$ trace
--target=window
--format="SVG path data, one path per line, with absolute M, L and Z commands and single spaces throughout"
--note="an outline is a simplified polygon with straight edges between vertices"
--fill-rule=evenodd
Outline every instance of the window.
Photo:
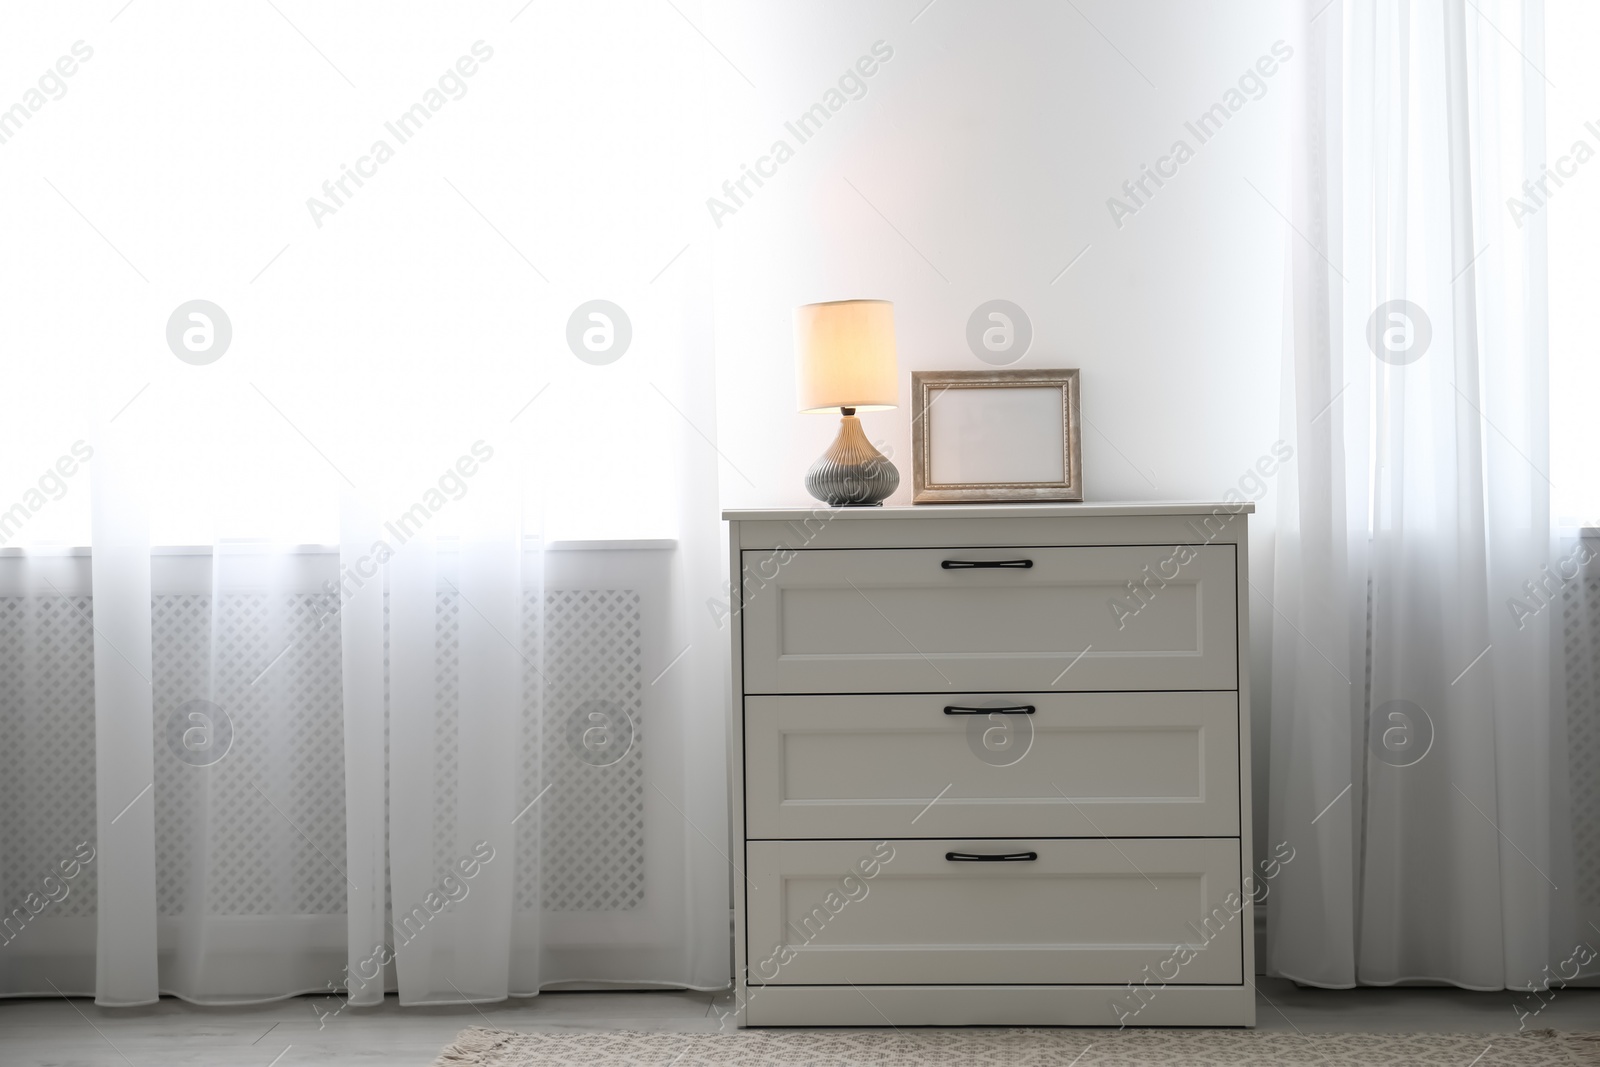
M 1547 87 L 1546 165 L 1562 174 L 1560 186 L 1553 185 L 1544 209 L 1548 210 L 1552 498 L 1556 519 L 1561 526 L 1600 526 L 1600 470 L 1596 402 L 1600 395 L 1600 259 L 1600 105 L 1600 65 L 1595 65 L 1592 46 L 1600 37 L 1600 6 L 1586 0 L 1552 0 L 1546 11 L 1546 52 L 1544 68 L 1553 85 Z

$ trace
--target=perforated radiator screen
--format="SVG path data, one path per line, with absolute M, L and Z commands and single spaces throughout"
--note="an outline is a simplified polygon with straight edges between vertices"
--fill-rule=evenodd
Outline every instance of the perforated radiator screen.
M 282 605 L 288 633 L 275 631 L 263 594 L 156 595 L 152 607 L 157 898 L 159 915 L 182 916 L 203 892 L 202 914 L 215 915 L 343 915 L 346 883 L 332 861 L 342 864 L 346 849 L 341 667 L 337 626 L 317 627 L 331 603 L 323 594 L 293 594 Z M 544 595 L 544 619 L 531 592 L 524 601 L 528 700 L 519 748 L 524 796 L 531 798 L 547 786 L 538 817 L 520 821 L 516 908 L 551 911 L 620 911 L 642 906 L 645 889 L 643 612 L 636 590 L 550 589 Z M 81 841 L 94 841 L 96 796 L 92 597 L 0 596 L 0 810 L 0 891 L 7 902 L 22 900 Z M 440 592 L 437 614 L 434 850 L 441 868 L 455 858 L 458 601 L 454 592 Z M 204 769 L 181 762 L 171 751 L 172 712 L 191 699 L 211 699 L 227 710 L 233 736 L 226 757 Z M 93 916 L 96 908 L 96 871 L 90 864 L 52 915 Z M 597 713 L 610 731 L 597 751 L 577 743 Z M 532 646 L 541 620 L 547 644 L 541 666 Z M 540 694 L 540 670 L 551 683 Z

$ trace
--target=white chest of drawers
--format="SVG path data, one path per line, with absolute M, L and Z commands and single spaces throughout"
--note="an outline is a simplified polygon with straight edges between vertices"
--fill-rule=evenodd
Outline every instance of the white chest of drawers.
M 730 757 L 737 1022 L 754 1026 L 995 1025 L 1254 1025 L 1250 827 L 1246 504 L 1082 504 L 730 511 L 733 692 Z

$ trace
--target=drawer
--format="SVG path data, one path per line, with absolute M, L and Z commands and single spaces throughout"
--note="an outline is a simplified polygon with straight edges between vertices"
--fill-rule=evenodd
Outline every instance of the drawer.
M 751 984 L 1120 984 L 1141 980 L 1146 965 L 1157 980 L 1181 984 L 1236 984 L 1242 981 L 1242 939 L 1251 917 L 1241 902 L 1238 840 L 892 840 L 882 841 L 747 842 L 747 954 Z M 1036 853 L 1032 861 L 968 862 L 947 859 L 947 853 L 985 855 Z
M 1170 693 L 990 694 L 745 697 L 746 832 L 750 838 L 1238 836 L 1239 803 L 1237 694 L 1230 692 Z M 958 713 L 968 707 L 1033 707 L 1034 713 Z
M 1235 550 L 1231 544 L 1183 548 L 1194 557 L 1178 568 L 1173 546 L 1055 547 L 1038 548 L 814 550 L 742 553 L 743 668 L 746 692 L 764 694 L 1077 690 L 1229 690 L 1237 687 Z

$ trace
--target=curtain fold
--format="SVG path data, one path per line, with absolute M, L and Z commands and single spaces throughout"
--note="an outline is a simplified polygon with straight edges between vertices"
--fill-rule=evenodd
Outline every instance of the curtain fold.
M 1276 562 L 1270 818 L 1274 837 L 1308 845 L 1280 879 L 1269 912 L 1268 972 L 1324 987 L 1437 981 L 1474 989 L 1528 988 L 1584 938 L 1575 906 L 1581 887 L 1552 875 L 1571 868 L 1559 743 L 1567 722 L 1551 635 L 1564 625 L 1559 612 L 1519 613 L 1515 602 L 1555 559 L 1549 495 L 1549 392 L 1542 217 L 1519 227 L 1502 206 L 1543 151 L 1542 7 L 1539 2 L 1396 4 L 1359 0 L 1303 7 L 1307 57 L 1293 120 L 1291 275 L 1286 299 L 1285 422 L 1298 457 L 1286 489 Z
M 526 669 L 543 663 L 543 648 L 531 646 L 523 632 L 525 597 L 531 593 L 538 603 L 540 588 L 529 589 L 522 578 L 525 560 L 542 572 L 542 557 L 525 555 L 520 502 L 512 494 L 516 484 L 501 467 L 485 472 L 487 479 L 509 482 L 509 488 L 486 487 L 467 499 L 468 525 L 458 553 L 458 579 L 454 590 L 466 608 L 458 611 L 461 622 L 459 737 L 461 792 L 457 849 L 483 864 L 474 884 L 471 908 L 464 900 L 456 907 L 462 926 L 449 968 L 457 977 L 442 975 L 453 999 L 497 1000 L 509 995 L 514 866 L 495 859 L 516 859 L 515 818 L 519 793 L 519 749 L 506 741 L 520 738 L 526 703 Z M 458 857 L 454 873 L 447 868 L 441 878 L 461 879 L 465 872 Z
M 456 767 L 441 763 L 454 755 L 453 746 L 435 763 L 436 733 L 454 728 L 454 722 L 440 723 L 438 665 L 439 621 L 437 608 L 440 587 L 436 546 L 425 530 L 400 547 L 396 556 L 374 579 L 374 594 L 386 594 L 387 668 L 389 731 L 388 781 L 391 920 L 383 943 L 394 945 L 398 990 L 403 1001 L 426 1000 L 431 989 L 427 983 L 440 934 L 421 901 L 435 875 L 435 829 L 448 814 L 456 777 Z M 455 844 L 454 827 L 449 827 L 450 845 Z M 445 698 L 453 703 L 456 693 Z
M 157 938 L 150 544 L 143 480 L 145 458 L 127 424 L 119 428 L 108 422 L 98 425 L 96 476 L 93 480 L 93 535 L 97 549 L 91 559 L 91 581 L 95 594 L 93 615 L 94 747 L 98 881 L 95 994 L 97 1003 L 107 1006 L 132 1006 L 154 1002 L 159 994 L 156 967 Z
M 530 552 L 523 540 L 515 479 L 502 476 L 509 458 L 501 458 L 499 472 L 483 471 L 461 505 L 468 511 L 461 540 L 443 549 L 426 529 L 403 543 L 372 579 L 375 599 L 387 593 L 387 611 L 360 622 L 385 626 L 388 638 L 390 922 L 386 937 L 363 949 L 385 957 L 391 945 L 402 1004 L 500 1000 L 509 995 L 513 889 L 522 733 L 531 694 L 525 691 L 530 670 L 537 688 L 543 651 L 524 630 L 526 597 L 541 601 L 538 583 L 524 581 L 524 564 L 536 577 L 543 570 L 536 539 Z M 353 943 L 351 967 L 364 965 Z
M 383 589 L 368 561 L 380 539 L 380 525 L 346 487 L 340 493 L 340 539 L 337 574 L 324 592 L 318 626 L 339 635 L 345 817 L 348 833 L 346 957 L 343 973 L 327 976 L 326 992 L 344 989 L 347 1003 L 368 1006 L 381 1002 L 390 971 L 383 947 L 391 944 L 387 924 L 388 845 L 388 746 L 385 608 Z M 364 580 L 355 568 L 371 572 Z

